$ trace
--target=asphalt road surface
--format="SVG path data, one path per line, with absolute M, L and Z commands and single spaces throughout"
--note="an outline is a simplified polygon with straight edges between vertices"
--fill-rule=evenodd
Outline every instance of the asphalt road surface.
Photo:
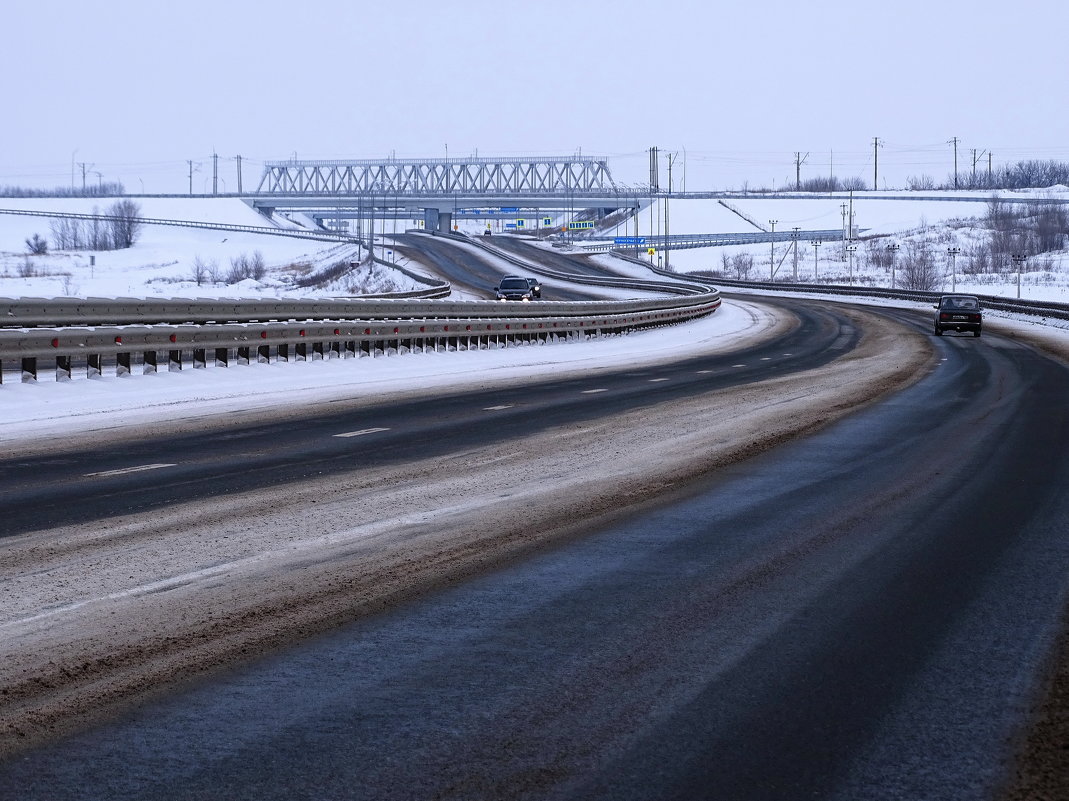
M 127 712 L 123 718 L 0 763 L 0 798 L 457 799 L 974 799 L 994 796 L 1006 776 L 1012 752 L 1066 602 L 1069 558 L 1069 369 L 990 330 L 982 339 L 949 335 L 932 342 L 939 361 L 912 386 L 814 433 L 705 475 L 563 543 L 382 611 L 304 644 Z M 70 505 L 103 521 L 117 503 L 144 509 L 166 501 L 168 477 L 119 476 L 98 501 L 83 483 L 89 451 L 72 455 L 63 478 L 42 489 L 38 463 L 4 464 L 5 516 L 20 532 L 64 521 Z M 817 364 L 857 341 L 846 319 L 801 301 L 803 325 L 768 348 L 780 358 L 771 367 L 756 347 L 734 377 L 681 369 L 655 399 L 617 387 L 609 414 L 677 402 L 727 385 Z M 299 431 L 264 457 L 280 485 L 295 479 L 302 469 L 331 470 L 333 451 L 301 452 Z M 489 399 L 472 396 L 445 399 L 442 427 L 421 431 L 423 447 L 446 450 L 474 435 L 462 410 Z M 96 467 L 175 458 L 209 442 L 188 440 L 106 457 Z M 267 470 L 228 471 L 221 453 L 198 465 L 207 485 L 247 488 Z M 584 415 L 583 408 L 548 391 L 538 417 Z M 408 459 L 415 445 L 395 439 L 380 458 Z M 893 311 L 886 314 L 927 333 L 928 317 Z M 426 409 L 382 410 L 417 420 Z M 18 509 L 29 502 L 40 512 L 37 523 Z
M 405 234 L 395 238 L 400 250 L 410 257 L 427 266 L 453 285 L 486 298 L 494 299 L 494 290 L 503 274 L 501 268 L 467 250 L 458 247 L 455 241 L 424 235 Z M 596 293 L 565 287 L 543 286 L 542 299 L 566 301 L 598 299 L 603 296 Z M 536 261 L 545 259 L 540 251 L 531 258 Z M 521 268 L 513 268 L 508 271 L 522 273 Z

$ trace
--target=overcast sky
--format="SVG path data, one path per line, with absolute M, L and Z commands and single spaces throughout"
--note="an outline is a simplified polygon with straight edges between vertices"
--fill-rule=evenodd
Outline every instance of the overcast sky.
M 83 162 L 90 182 L 120 180 L 130 192 L 187 192 L 189 159 L 194 162 L 193 191 L 211 191 L 211 153 L 219 153 L 220 190 L 236 190 L 236 155 L 243 156 L 244 189 L 256 188 L 265 160 L 492 155 L 604 155 L 619 182 L 646 182 L 650 145 L 678 154 L 672 182 L 689 190 L 777 186 L 794 177 L 795 153 L 808 154 L 801 177 L 829 174 L 873 179 L 873 137 L 881 139 L 879 185 L 902 186 L 909 175 L 929 174 L 942 182 L 953 170 L 952 138 L 958 137 L 958 170 L 971 170 L 975 148 L 982 170 L 991 151 L 995 165 L 1030 158 L 1069 160 L 1069 63 L 1064 42 L 1069 13 L 1065 0 L 1017 0 L 1013 3 L 906 0 L 877 4 L 857 0 L 733 2 L 543 0 L 528 3 L 403 0 L 293 2 L 205 0 L 159 3 L 142 0 L 6 0 L 0 61 L 4 110 L 0 123 L 0 185 L 51 187 L 81 183 Z

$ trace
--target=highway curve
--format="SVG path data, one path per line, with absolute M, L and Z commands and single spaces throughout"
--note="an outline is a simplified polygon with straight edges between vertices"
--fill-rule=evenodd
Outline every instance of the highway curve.
M 488 389 L 446 403 L 440 419 L 428 421 L 421 401 L 343 408 L 317 428 L 368 431 L 345 446 L 260 426 L 235 430 L 191 472 L 150 471 L 86 483 L 91 451 L 23 456 L 4 477 L 60 468 L 53 506 L 77 504 L 85 520 L 42 507 L 37 522 L 15 512 L 36 490 L 32 478 L 16 481 L 1 511 L 22 522 L 3 547 L 0 666 L 0 799 L 141 798 L 973 799 L 993 796 L 1012 772 L 1010 761 L 1066 602 L 1069 504 L 1069 369 L 1031 348 L 1002 336 L 930 338 L 926 316 L 793 300 L 768 302 L 798 315 L 741 352 L 562 378 L 541 386 Z M 100 468 L 143 459 L 178 460 L 210 445 L 212 434 L 97 449 Z M 200 504 L 174 503 L 192 488 L 205 493 Z
M 481 252 L 458 247 L 457 241 L 424 235 L 405 234 L 394 237 L 400 252 L 425 265 L 455 287 L 474 293 L 478 296 L 493 299 L 494 289 L 504 273 Z M 543 286 L 542 299 L 568 301 L 599 299 L 604 296 L 595 288 L 588 291 L 564 286 Z M 515 271 L 520 272 L 519 268 L 510 268 L 510 272 Z

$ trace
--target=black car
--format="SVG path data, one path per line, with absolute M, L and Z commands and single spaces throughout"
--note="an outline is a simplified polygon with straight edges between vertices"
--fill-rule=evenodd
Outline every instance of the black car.
M 934 307 L 937 311 L 934 323 L 934 332 L 936 336 L 941 336 L 943 332 L 949 330 L 959 332 L 972 332 L 975 337 L 980 337 L 982 329 L 982 311 L 979 300 L 975 295 L 942 295 L 938 303 Z
M 525 279 L 529 285 L 535 298 L 541 298 L 542 285 L 539 279 L 532 277 L 526 277 Z
M 526 278 L 515 276 L 507 276 L 502 278 L 496 289 L 497 300 L 516 301 L 530 301 L 535 296 L 530 284 Z

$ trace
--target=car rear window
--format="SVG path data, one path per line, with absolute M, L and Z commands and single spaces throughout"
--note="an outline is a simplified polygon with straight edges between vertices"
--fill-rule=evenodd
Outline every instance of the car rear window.
M 527 281 L 523 279 L 505 279 L 500 282 L 500 289 L 527 289 L 528 285 Z

